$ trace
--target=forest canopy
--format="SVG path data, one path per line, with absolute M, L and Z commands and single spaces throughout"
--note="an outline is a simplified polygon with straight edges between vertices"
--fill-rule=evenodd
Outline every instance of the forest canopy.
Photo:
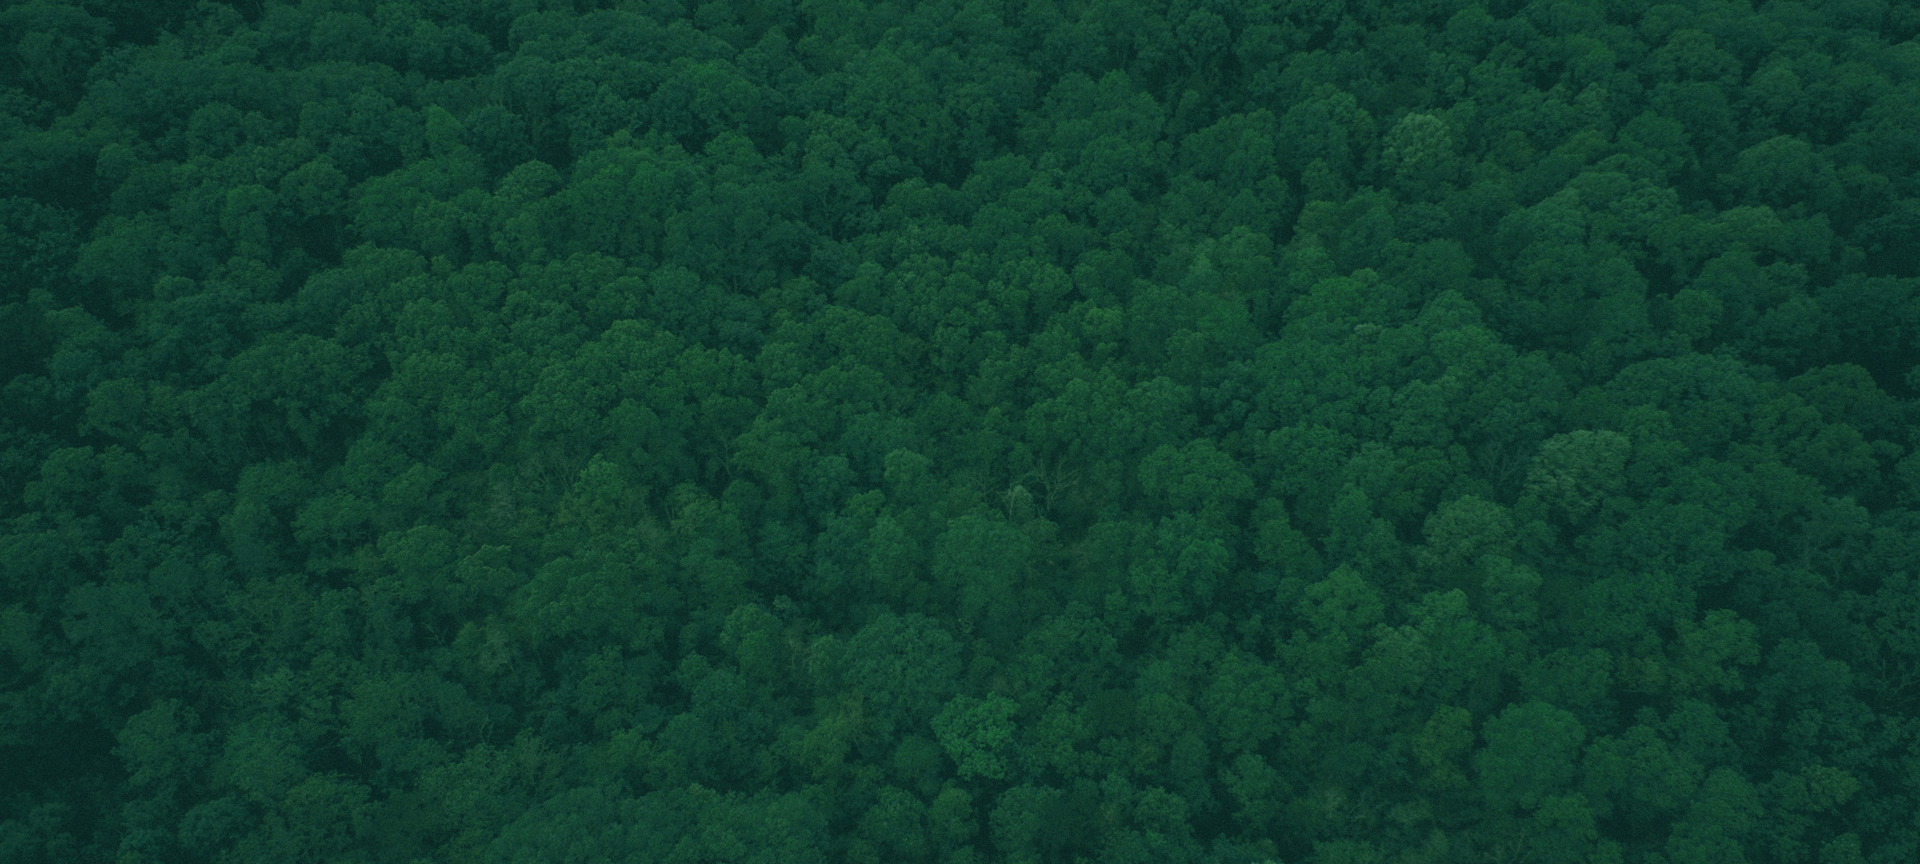
M 1910 0 L 414 0 L 18 0 L 0 14 L 0 860 L 22 864 L 705 864 L 1729 864 L 1906 864 L 1920 858 L 1920 9 Z

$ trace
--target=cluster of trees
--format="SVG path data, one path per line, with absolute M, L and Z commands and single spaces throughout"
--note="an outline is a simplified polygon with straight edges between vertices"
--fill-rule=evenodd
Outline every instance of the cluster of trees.
M 1911 0 L 927 0 L 303 0 L 23 0 L 0 11 L 0 855 L 8 862 L 731 862 L 1880 864 L 1920 858 L 1920 31 Z

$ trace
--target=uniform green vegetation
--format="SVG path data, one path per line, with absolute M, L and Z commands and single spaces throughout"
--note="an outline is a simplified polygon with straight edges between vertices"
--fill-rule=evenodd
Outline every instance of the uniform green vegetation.
M 1920 859 L 1920 21 L 1912 0 L 896 0 L 242 0 L 11 0 L 0 22 L 0 862 L 55 864 L 1906 864 Z

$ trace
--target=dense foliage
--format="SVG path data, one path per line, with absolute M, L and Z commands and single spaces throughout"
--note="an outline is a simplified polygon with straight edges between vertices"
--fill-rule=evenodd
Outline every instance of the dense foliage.
M 1902 0 L 1069 0 L 414 0 L 19 0 L 0 10 L 0 852 L 4 862 L 1035 864 L 1493 862 L 1887 864 L 1920 860 L 1920 8 Z

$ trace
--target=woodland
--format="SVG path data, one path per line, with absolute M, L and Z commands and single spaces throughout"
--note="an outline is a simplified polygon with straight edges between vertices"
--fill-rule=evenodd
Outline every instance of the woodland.
M 56 864 L 1906 864 L 1920 860 L 1920 17 L 1914 0 L 244 0 L 8 0 L 0 5 L 0 862 Z

